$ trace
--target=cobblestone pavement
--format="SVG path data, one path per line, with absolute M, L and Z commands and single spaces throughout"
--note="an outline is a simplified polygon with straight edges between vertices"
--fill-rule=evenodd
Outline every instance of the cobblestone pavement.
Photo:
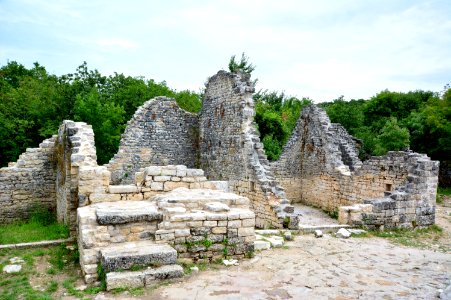
M 440 290 L 451 284 L 451 253 L 417 249 L 394 245 L 384 238 L 361 238 L 339 239 L 327 234 L 322 238 L 316 238 L 312 235 L 296 236 L 294 241 L 285 243 L 286 247 L 259 252 L 253 259 L 240 262 L 240 266 L 222 267 L 218 270 L 211 270 L 192 275 L 172 284 L 158 287 L 154 290 L 147 290 L 143 296 L 135 297 L 126 294 L 114 295 L 102 294 L 97 296 L 96 300 L 107 299 L 225 299 L 353 299 L 437 299 Z M 444 244 L 448 243 L 451 220 L 449 209 L 445 207 L 440 207 L 437 222 L 444 230 Z

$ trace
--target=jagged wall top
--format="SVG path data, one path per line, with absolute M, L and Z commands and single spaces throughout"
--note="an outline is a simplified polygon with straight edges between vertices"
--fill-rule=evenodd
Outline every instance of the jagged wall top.
M 197 147 L 198 131 L 198 118 L 196 114 L 190 113 L 180 108 L 174 99 L 165 97 L 157 97 L 146 102 L 138 108 L 131 120 L 127 122 L 127 127 L 122 135 L 118 153 L 114 156 L 106 166 L 111 173 L 111 179 L 113 184 L 127 183 L 132 183 L 134 179 L 134 174 L 141 168 L 151 165 L 157 165 L 182 164 L 191 167 L 195 167 L 198 162 L 198 151 Z

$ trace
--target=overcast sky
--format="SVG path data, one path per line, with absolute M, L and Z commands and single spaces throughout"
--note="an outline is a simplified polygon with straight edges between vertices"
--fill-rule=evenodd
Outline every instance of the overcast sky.
M 59 75 L 74 72 L 83 61 L 87 61 L 89 67 L 107 75 L 117 72 L 167 82 L 168 86 L 178 90 L 189 89 L 197 91 L 202 87 L 207 78 L 221 69 L 226 69 L 230 56 L 244 52 L 257 67 L 252 76 L 259 79 L 257 89 L 284 91 L 288 95 L 312 98 L 315 102 L 330 101 L 342 95 L 347 99 L 369 98 L 382 90 L 405 91 L 419 89 L 441 91 L 444 85 L 451 82 L 451 1 L 338 0 L 248 1 L 158 1 L 66 0 L 62 1 L 40 0 L 0 0 L 0 64 L 4 65 L 12 59 L 29 67 L 36 61 L 45 66 L 49 72 Z

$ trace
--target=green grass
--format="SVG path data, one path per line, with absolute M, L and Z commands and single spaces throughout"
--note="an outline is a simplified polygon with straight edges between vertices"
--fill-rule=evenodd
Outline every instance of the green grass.
M 56 222 L 56 218 L 53 213 L 40 209 L 36 209 L 29 221 L 17 222 L 12 224 L 0 225 L 0 244 L 10 244 L 50 240 L 65 238 L 69 237 L 69 230 L 68 226 Z
M 0 299 L 35 299 L 39 300 L 54 299 L 59 299 L 61 293 L 66 293 L 81 298 L 85 299 L 87 292 L 82 292 L 75 289 L 74 284 L 77 278 L 78 260 L 78 253 L 77 249 L 69 249 L 63 244 L 58 246 L 46 247 L 31 249 L 4 249 L 0 250 L 0 272 L 6 264 L 10 264 L 9 260 L 13 257 L 20 257 L 26 262 L 22 264 L 22 270 L 18 273 L 7 274 L 3 272 L 0 276 Z M 36 290 L 30 283 L 31 278 L 41 278 L 44 282 L 43 286 Z M 37 272 L 36 265 L 38 261 L 42 264 L 50 264 L 51 266 L 46 272 L 42 273 Z M 94 293 L 90 289 L 89 293 Z
M 437 204 L 439 204 L 443 203 L 443 199 L 445 195 L 446 196 L 450 197 L 451 195 L 451 187 L 445 187 L 447 188 L 439 187 L 438 186 L 436 200 Z
M 382 231 L 378 231 L 376 230 L 357 235 L 353 235 L 351 236 L 359 238 L 372 237 L 377 237 L 384 238 L 388 239 L 394 243 L 410 247 L 425 249 L 440 238 L 443 234 L 443 229 L 435 224 L 427 228 L 407 229 L 394 229 Z

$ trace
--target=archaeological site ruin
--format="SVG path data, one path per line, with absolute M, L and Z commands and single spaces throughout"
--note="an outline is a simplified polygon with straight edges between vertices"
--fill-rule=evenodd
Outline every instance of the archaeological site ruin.
M 173 98 L 158 97 L 143 104 L 128 123 L 121 140 L 119 151 L 104 167 L 97 165 L 93 131 L 89 124 L 64 120 L 57 135 L 42 142 L 38 148 L 28 149 L 17 161 L 0 170 L 0 222 L 5 223 L 27 218 L 36 206 L 56 211 L 58 220 L 70 226 L 72 236 L 76 237 L 84 279 L 88 284 L 97 281 L 99 265 L 106 272 L 108 289 L 119 287 L 125 279 L 135 286 L 144 286 L 153 280 L 183 276 L 183 268 L 177 264 L 177 258 L 211 259 L 225 255 L 239 258 L 254 250 L 255 228 L 282 228 L 297 229 L 302 220 L 292 204 L 299 203 L 307 204 L 337 215 L 340 223 L 372 229 L 424 227 L 435 223 L 435 204 L 439 162 L 430 160 L 426 155 L 410 152 L 393 152 L 361 162 L 358 156 L 358 143 L 340 124 L 332 124 L 324 111 L 313 105 L 303 109 L 296 126 L 278 161 L 268 162 L 254 120 L 253 86 L 248 74 L 220 71 L 207 82 L 201 113 L 193 114 L 180 109 Z M 153 266 L 147 269 L 133 270 L 137 266 Z

